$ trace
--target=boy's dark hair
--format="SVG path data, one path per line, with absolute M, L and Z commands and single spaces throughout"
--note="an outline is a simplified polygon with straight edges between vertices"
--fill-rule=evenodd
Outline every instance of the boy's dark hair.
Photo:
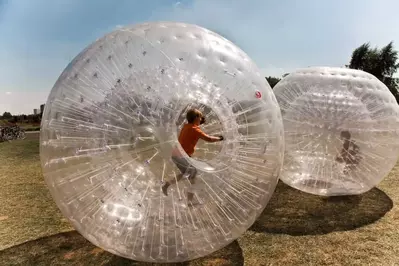
M 200 112 L 196 109 L 191 109 L 187 112 L 186 116 L 186 120 L 187 118 L 188 123 L 193 123 L 196 118 L 200 116 Z

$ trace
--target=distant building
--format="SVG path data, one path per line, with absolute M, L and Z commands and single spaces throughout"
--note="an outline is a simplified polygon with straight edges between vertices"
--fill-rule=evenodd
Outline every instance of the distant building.
M 43 105 L 40 105 L 40 113 L 42 114 L 44 111 L 45 104 L 41 104 Z
M 33 109 L 33 114 L 36 115 L 38 114 L 38 109 Z

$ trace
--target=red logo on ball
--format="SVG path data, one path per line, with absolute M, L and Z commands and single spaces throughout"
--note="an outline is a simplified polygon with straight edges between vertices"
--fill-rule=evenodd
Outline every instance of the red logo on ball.
M 262 97 L 261 92 L 260 91 L 256 91 L 255 94 L 256 98 L 258 98 L 258 99 Z

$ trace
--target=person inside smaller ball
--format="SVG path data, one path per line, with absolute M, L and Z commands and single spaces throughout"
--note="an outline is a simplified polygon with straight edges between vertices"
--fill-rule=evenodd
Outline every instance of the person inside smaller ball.
M 339 156 L 337 156 L 336 161 L 341 163 L 345 163 L 344 172 L 344 174 L 347 174 L 357 166 L 360 160 L 359 152 L 360 150 L 358 145 L 352 140 L 351 139 L 351 135 L 349 131 L 345 130 L 340 133 L 340 137 L 343 142 L 343 148 L 342 148 Z
M 187 122 L 182 128 L 179 135 L 178 140 L 182 148 L 189 157 L 193 157 L 192 156 L 195 150 L 195 147 L 199 139 L 201 139 L 207 142 L 216 142 L 221 141 L 225 138 L 222 136 L 210 136 L 205 133 L 201 130 L 200 125 L 205 124 L 205 117 L 202 112 L 197 109 L 191 109 L 187 112 L 186 117 Z M 188 175 L 188 179 L 192 185 L 197 174 L 197 169 L 189 163 L 189 162 L 180 152 L 176 147 L 172 153 L 172 160 L 178 168 L 180 170 L 180 174 L 175 178 L 169 181 L 167 181 L 163 184 L 162 189 L 163 192 L 167 197 L 168 193 L 168 187 L 173 184 L 181 180 L 184 175 Z M 192 191 L 187 192 L 187 197 L 188 201 L 192 201 L 194 194 Z

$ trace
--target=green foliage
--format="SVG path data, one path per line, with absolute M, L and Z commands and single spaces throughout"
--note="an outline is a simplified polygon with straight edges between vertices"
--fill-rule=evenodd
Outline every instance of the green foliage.
M 4 112 L 2 116 L 3 119 L 11 119 L 13 117 L 11 113 L 9 112 Z
M 266 77 L 266 79 L 271 87 L 271 88 L 275 88 L 273 87 L 282 79 L 278 78 L 269 76 L 270 77 Z
M 398 51 L 394 50 L 393 42 L 391 42 L 384 47 L 380 49 L 376 48 L 371 48 L 369 43 L 363 44 L 354 50 L 348 67 L 354 69 L 359 69 L 369 73 L 373 75 L 383 82 L 390 90 L 395 97 L 399 104 L 399 93 L 398 91 L 399 87 L 398 80 L 393 77 L 399 67 L 398 58 Z

